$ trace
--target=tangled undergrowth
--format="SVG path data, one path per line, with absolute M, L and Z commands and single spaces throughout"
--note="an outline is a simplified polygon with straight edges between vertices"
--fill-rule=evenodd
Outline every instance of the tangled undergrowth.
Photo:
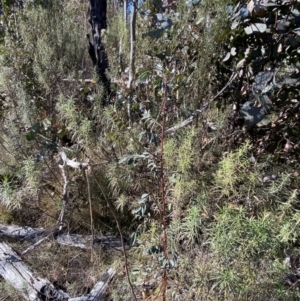
M 0 151 L 0 181 L 1 223 L 52 229 L 56 228 L 64 199 L 65 178 L 60 166 L 62 150 L 70 159 L 89 165 L 88 170 L 68 168 L 67 202 L 63 222 L 65 230 L 70 233 L 99 235 L 123 235 L 131 240 L 131 248 L 126 252 L 128 264 L 124 263 L 124 254 L 119 251 L 92 250 L 88 252 L 59 246 L 51 239 L 23 258 L 34 271 L 75 296 L 87 293 L 108 267 L 115 266 L 117 274 L 109 289 L 108 300 L 133 300 L 132 288 L 137 300 L 246 300 L 299 300 L 298 269 L 284 263 L 287 248 L 297 257 L 300 253 L 298 227 L 300 221 L 298 188 L 300 178 L 298 170 L 299 136 L 298 103 L 299 1 L 267 1 L 268 5 L 256 5 L 227 0 L 217 1 L 181 1 L 164 3 L 147 1 L 137 8 L 134 83 L 128 87 L 131 46 L 129 19 L 124 22 L 124 13 L 117 4 L 109 3 L 107 9 L 108 26 L 101 36 L 108 56 L 112 93 L 104 103 L 104 90 L 90 61 L 86 36 L 88 32 L 87 3 L 79 1 L 24 1 L 24 8 L 15 2 L 3 4 L 0 46 L 0 116 L 1 120 Z M 6 283 L 0 282 L 1 300 L 17 300 L 17 295 Z M 26 244 L 14 243 L 14 248 L 22 252 Z

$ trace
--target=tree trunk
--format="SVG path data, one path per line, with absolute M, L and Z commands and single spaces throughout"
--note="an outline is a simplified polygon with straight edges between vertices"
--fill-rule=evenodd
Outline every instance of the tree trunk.
M 91 58 L 93 62 L 94 67 L 96 67 L 96 71 L 99 79 L 103 84 L 106 96 L 109 97 L 111 93 L 111 83 L 109 79 L 106 74 L 106 71 L 109 67 L 107 54 L 105 48 L 103 40 L 103 36 L 107 27 L 107 18 L 106 16 L 107 0 L 89 0 L 90 13 L 90 17 L 89 22 L 92 28 L 93 40 L 89 42 L 89 53 Z M 106 102 L 105 97 L 103 100 L 103 104 L 107 103 Z

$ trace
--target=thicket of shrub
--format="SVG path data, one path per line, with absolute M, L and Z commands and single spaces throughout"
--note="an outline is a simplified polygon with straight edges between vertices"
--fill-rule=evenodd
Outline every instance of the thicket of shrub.
M 235 1 L 179 1 L 165 9 L 156 2 L 147 1 L 138 8 L 134 88 L 127 90 L 130 43 L 129 25 L 123 20 L 123 11 L 110 3 L 108 7 L 108 26 L 104 39 L 110 65 L 108 72 L 112 80 L 114 93 L 105 107 L 102 103 L 102 86 L 98 83 L 88 55 L 86 35 L 89 31 L 87 5 L 84 1 L 24 1 L 22 8 L 13 1 L 3 3 L 0 54 L 0 115 L 1 121 L 0 152 L 0 222 L 54 228 L 62 205 L 63 178 L 61 174 L 58 152 L 62 147 L 69 157 L 91 164 L 93 172 L 89 173 L 95 233 L 118 234 L 118 227 L 107 200 L 114 206 L 123 235 L 132 237 L 132 247 L 128 252 L 130 274 L 136 294 L 156 298 L 160 295 L 163 270 L 167 269 L 167 300 L 299 300 L 298 281 L 291 283 L 287 278 L 292 274 L 298 279 L 299 275 L 284 264 L 284 250 L 288 248 L 297 254 L 299 247 L 298 147 L 299 141 L 298 102 L 299 2 L 284 1 L 280 4 L 270 0 L 266 6 L 253 6 L 252 0 L 246 6 Z M 90 223 L 86 177 L 82 172 L 69 169 L 69 200 L 64 221 L 70 232 L 89 233 Z M 90 282 L 113 262 L 122 270 L 122 257 L 119 253 L 106 255 L 95 251 L 97 260 L 89 264 Z M 112 287 L 112 300 L 133 300 L 124 272 L 120 272 Z M 53 265 L 49 271 L 53 280 L 64 285 L 75 278 L 62 277 Z M 49 255 L 53 260 L 58 252 L 52 244 L 48 249 L 39 247 L 40 260 Z M 73 260 L 77 255 L 71 250 L 65 261 L 57 264 L 74 269 Z M 151 280 L 157 283 L 152 292 L 142 293 L 143 285 Z M 173 127 L 190 118 L 192 122 L 174 131 Z M 165 229 L 167 237 L 167 259 L 163 251 Z M 35 263 L 34 267 L 42 273 L 44 266 Z M 76 294 L 80 288 L 70 288 Z M 79 277 L 78 286 L 85 280 Z

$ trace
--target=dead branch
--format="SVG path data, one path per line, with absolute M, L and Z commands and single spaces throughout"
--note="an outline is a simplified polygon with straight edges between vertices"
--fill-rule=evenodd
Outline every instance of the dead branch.
M 87 163 L 76 162 L 76 161 L 68 159 L 67 156 L 64 151 L 60 151 L 60 154 L 61 158 L 66 165 L 76 169 L 81 168 L 79 169 L 83 168 L 87 168 L 89 164 Z
M 90 249 L 93 240 L 93 248 L 101 248 L 104 250 L 114 249 L 118 250 L 122 250 L 122 242 L 120 237 L 112 236 L 94 236 L 93 239 L 91 235 L 83 236 L 85 235 L 69 234 L 63 234 L 65 233 L 58 234 L 58 230 L 50 231 L 35 228 L 27 227 L 20 227 L 16 225 L 8 225 L 0 224 L 0 238 L 4 239 L 6 238 L 18 240 L 25 240 L 34 241 L 34 245 L 23 251 L 24 254 L 31 250 L 35 247 L 51 237 L 51 236 L 55 238 L 58 244 L 64 245 L 72 247 L 77 247 L 83 249 Z M 123 238 L 125 249 L 130 249 L 130 240 L 126 238 Z M 41 235 L 47 235 L 36 242 L 35 242 Z
M 87 236 L 80 235 L 74 234 L 62 234 L 58 236 L 56 240 L 59 244 L 73 247 L 77 247 L 83 249 L 90 249 L 91 245 L 95 248 L 100 247 L 105 250 L 111 249 L 122 250 L 122 242 L 120 238 L 119 237 L 111 236 L 106 236 L 102 237 L 89 235 Z M 129 244 L 129 240 L 125 238 L 124 240 L 125 248 L 125 249 L 129 249 L 130 248 Z
M 170 128 L 165 131 L 165 133 L 169 133 L 174 132 L 179 129 L 189 124 L 195 119 L 195 115 L 192 116 L 185 120 L 181 123 Z
M 87 182 L 88 200 L 89 203 L 90 219 L 91 237 L 92 237 L 91 242 L 91 248 L 93 248 L 94 240 L 94 225 L 92 209 L 92 201 L 91 194 L 90 183 L 89 179 L 88 170 L 85 170 L 86 182 Z M 92 260 L 93 252 L 91 252 L 91 262 Z
M 0 238 L 9 238 L 21 240 L 23 239 L 27 240 L 31 240 L 36 238 L 40 236 L 45 233 L 45 230 L 41 229 L 32 228 L 27 226 L 21 227 L 14 225 L 8 225 L 0 224 Z
M 61 212 L 58 219 L 59 229 L 60 231 L 62 228 L 63 224 L 63 220 L 65 212 L 65 208 L 68 201 L 68 183 L 69 185 L 68 174 L 66 168 L 66 162 L 64 161 L 62 165 L 59 165 L 60 168 L 62 173 L 62 177 L 64 181 L 63 190 L 62 196 L 63 194 L 62 202 L 63 200 Z
M 62 291 L 55 288 L 53 284 L 46 279 L 34 276 L 34 273 L 29 270 L 18 255 L 5 243 L 1 241 L 0 246 L 0 275 L 8 282 L 27 300 L 31 301 L 54 300 L 64 300 L 69 299 L 69 295 Z
M 98 301 L 102 300 L 110 282 L 114 276 L 116 272 L 113 268 L 110 268 L 100 279 L 88 295 L 74 298 L 70 298 L 68 294 L 58 289 L 48 280 L 35 276 L 35 273 L 31 272 L 24 263 L 22 259 L 6 244 L 3 241 L 0 245 L 0 275 L 8 282 L 23 296 L 25 300 L 32 301 L 54 300 L 57 301 L 61 300 L 78 301 L 87 301 L 91 300 Z
M 83 163 L 77 162 L 73 160 L 68 159 L 66 154 L 62 151 L 60 151 L 60 155 L 63 162 L 63 164 L 59 166 L 62 172 L 62 177 L 64 181 L 63 190 L 63 202 L 61 212 L 58 219 L 59 229 L 60 232 L 62 229 L 63 224 L 63 220 L 65 212 L 66 205 L 68 201 L 68 187 L 69 183 L 68 174 L 66 167 L 67 166 L 69 166 L 76 169 L 80 168 L 81 169 L 85 169 L 88 167 L 88 163 Z

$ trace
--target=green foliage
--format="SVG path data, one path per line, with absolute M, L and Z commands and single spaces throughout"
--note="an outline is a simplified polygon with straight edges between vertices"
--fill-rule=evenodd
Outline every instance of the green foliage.
M 68 78 L 77 74 L 82 60 L 85 49 L 83 46 L 84 42 L 82 22 L 74 23 L 70 18 L 77 10 L 70 5 L 63 5 L 58 2 L 53 2 L 53 4 L 46 9 L 42 7 L 37 7 L 31 10 L 26 10 L 26 14 L 23 21 L 20 22 L 20 33 L 24 42 L 25 53 L 34 54 L 32 58 L 32 70 L 36 76 L 38 83 L 44 88 L 46 93 L 51 95 L 57 88 L 57 84 L 64 78 Z M 28 26 L 28 23 L 36 25 L 34 26 Z M 63 8 L 64 14 L 60 13 Z
M 13 184 L 8 177 L 4 175 L 1 183 L 0 186 L 1 203 L 7 207 L 12 209 L 19 208 L 20 206 L 21 201 L 20 194 L 18 195 L 17 191 L 14 189 Z
M 278 182 L 270 185 L 268 189 L 269 203 L 272 198 L 273 188 L 277 187 L 276 193 L 278 198 L 275 207 L 269 207 L 270 211 L 262 211 L 256 215 L 251 212 L 247 212 L 246 207 L 242 206 L 228 205 L 222 208 L 216 216 L 211 229 L 209 242 L 210 242 L 213 259 L 216 263 L 212 278 L 216 282 L 213 286 L 215 293 L 220 294 L 226 299 L 247 300 L 253 295 L 254 287 L 256 290 L 255 296 L 275 296 L 281 300 L 286 300 L 282 291 L 283 287 L 282 278 L 286 268 L 278 258 L 287 244 L 294 243 L 298 234 L 297 225 L 299 222 L 299 212 L 295 205 L 297 194 L 297 190 L 289 191 L 286 185 L 289 176 L 283 174 L 282 179 Z M 297 293 L 291 292 L 290 299 L 297 298 Z M 230 275 L 236 275 L 232 278 Z
M 70 97 L 71 98 L 67 98 L 62 95 L 60 95 L 60 96 L 57 103 L 57 108 L 61 115 L 61 119 L 65 121 L 67 124 L 67 129 L 70 130 L 75 130 L 75 132 L 77 127 L 78 129 L 78 124 L 80 121 L 80 117 L 76 108 L 75 102 L 74 98 Z
M 92 140 L 92 122 L 78 112 L 78 107 L 75 103 L 79 101 L 71 97 L 67 98 L 61 95 L 60 96 L 56 106 L 60 114 L 60 120 L 65 123 L 65 127 L 68 133 L 71 134 L 71 139 L 75 142 L 82 147 L 86 148 L 90 147 Z
M 22 177 L 25 179 L 27 188 L 37 193 L 37 191 L 39 187 L 39 182 L 40 172 L 38 164 L 37 165 L 36 160 L 31 159 L 33 158 L 29 158 L 23 161 L 21 173 L 22 173 Z
M 250 162 L 248 156 L 247 156 L 250 150 L 250 146 L 249 141 L 246 141 L 237 151 L 227 154 L 225 158 L 219 163 L 219 167 L 216 173 L 215 179 L 217 187 L 219 188 L 224 195 L 229 196 L 238 192 L 237 186 L 238 184 L 239 188 L 246 182 L 246 186 L 255 184 L 257 181 L 255 173 L 251 171 Z
M 280 231 L 278 237 L 282 242 L 287 243 L 291 242 L 296 243 L 299 234 L 298 230 L 298 226 L 300 222 L 300 213 L 297 207 L 297 202 L 298 190 L 292 190 L 288 198 L 285 202 L 281 202 L 278 209 L 279 217 L 279 222 L 281 225 Z
M 231 263 L 237 256 L 243 261 L 248 260 L 253 261 L 257 258 L 263 257 L 266 255 L 272 258 L 278 250 L 279 243 L 276 237 L 276 228 L 274 228 L 276 221 L 271 219 L 269 212 L 260 217 L 247 216 L 245 209 L 241 207 L 236 209 L 228 207 L 223 209 L 216 217 L 217 222 L 213 224 L 211 239 L 211 245 L 213 250 L 219 254 L 221 260 Z
M 192 173 L 192 166 L 194 165 L 197 148 L 197 144 L 195 142 L 197 135 L 195 128 L 192 128 L 185 132 L 185 134 L 177 138 L 173 138 L 166 140 L 164 151 L 164 157 L 166 164 L 166 168 L 170 177 L 170 185 L 174 199 L 172 202 L 173 206 L 173 210 L 175 210 L 184 204 L 194 193 L 197 186 L 197 180 L 193 178 Z
M 124 14 L 122 10 L 120 10 L 115 14 L 114 18 L 108 18 L 109 25 L 108 26 L 109 30 L 107 31 L 106 48 L 108 52 L 110 58 L 110 62 L 113 67 L 110 71 L 112 76 L 116 76 L 119 73 L 124 71 L 125 66 L 128 66 L 129 58 L 127 54 L 130 52 L 129 37 L 129 29 L 124 21 Z
M 297 54 L 299 41 L 299 37 L 296 30 L 299 26 L 299 3 L 294 6 L 285 1 L 276 4 L 271 0 L 267 0 L 264 5 L 248 5 L 244 10 L 238 5 L 232 14 L 231 23 L 231 30 L 227 32 L 228 39 L 225 43 L 221 72 L 237 70 L 242 77 L 242 86 L 248 88 L 239 96 L 240 113 L 244 120 L 247 127 L 259 131 L 259 127 L 264 129 L 261 133 L 269 131 L 271 139 L 266 142 L 264 149 L 273 151 L 282 149 L 282 138 L 295 139 L 299 130 L 298 126 L 292 130 L 291 125 L 295 123 L 293 109 L 296 104 L 295 100 L 299 94 L 299 87 L 297 78 L 299 77 L 299 58 Z M 278 37 L 285 36 L 284 42 Z M 285 120 L 281 119 L 282 114 L 285 114 Z M 232 87 L 236 89 L 237 81 Z
M 281 272 L 280 270 L 273 269 L 269 266 L 281 250 L 282 245 L 277 237 L 278 226 L 276 219 L 269 213 L 265 213 L 261 216 L 257 217 L 249 216 L 243 208 L 235 208 L 225 207 L 216 217 L 216 221 L 212 226 L 210 243 L 214 258 L 218 264 L 214 270 L 215 277 L 211 278 L 215 281 L 214 290 L 225 297 L 227 301 L 231 298 L 238 299 L 244 294 L 249 294 L 256 287 L 256 291 L 260 291 L 268 279 L 262 279 L 259 285 L 256 280 L 260 278 L 263 269 L 269 268 L 268 273 L 273 273 L 273 277 L 278 277 L 277 283 L 273 281 L 273 286 L 280 286 L 279 280 Z M 264 294 L 271 293 L 266 291 Z
M 129 251 L 129 266 L 135 291 L 142 291 L 144 282 L 154 277 L 158 284 L 150 298 L 159 298 L 162 270 L 167 267 L 169 300 L 297 300 L 298 291 L 285 284 L 285 276 L 290 272 L 283 262 L 283 249 L 296 248 L 298 243 L 300 216 L 298 202 L 299 174 L 297 170 L 299 137 L 298 114 L 298 66 L 296 54 L 298 47 L 296 11 L 299 5 L 280 4 L 262 11 L 262 16 L 252 13 L 244 21 L 236 15 L 242 4 L 236 6 L 236 12 L 230 14 L 228 4 L 235 5 L 237 1 L 193 1 L 174 3 L 162 13 L 156 1 L 142 3 L 137 17 L 136 72 L 132 90 L 127 90 L 130 45 L 128 24 L 123 20 L 123 13 L 109 2 L 108 28 L 102 35 L 108 55 L 113 92 L 103 106 L 103 87 L 95 80 L 96 74 L 87 55 L 87 21 L 84 15 L 87 5 L 81 1 L 55 1 L 31 4 L 27 0 L 24 10 L 13 10 L 10 1 L 4 1 L 4 23 L 7 28 L 0 33 L 0 176 L 0 202 L 14 213 L 16 219 L 36 222 L 46 228 L 55 227 L 60 210 L 64 180 L 61 176 L 59 150 L 63 149 L 71 159 L 89 163 L 92 168 L 86 171 L 89 177 L 95 232 L 114 234 L 118 231 L 105 197 L 116 210 L 122 233 L 127 237 L 131 235 L 134 245 Z M 87 183 L 82 171 L 68 169 L 69 185 L 65 221 L 71 229 L 86 234 L 90 219 L 86 193 Z M 128 283 L 120 275 L 114 284 L 125 299 L 130 300 Z M 163 254 L 164 234 L 167 233 L 167 256 Z M 225 91 L 212 101 L 212 97 L 225 86 Z M 162 175 L 166 194 L 162 197 Z M 167 206 L 164 214 L 162 198 Z M 111 298 L 120 300 L 116 292 Z M 265 28 L 264 21 L 272 19 Z M 229 28 L 233 21 L 237 27 Z M 116 260 L 119 267 L 123 259 Z M 232 75 L 233 81 L 226 86 Z
M 42 163 L 38 166 L 36 161 L 43 160 L 45 156 L 53 150 L 49 148 L 64 130 L 64 128 L 58 128 L 55 104 L 60 94 L 65 93 L 72 95 L 75 93 L 74 88 L 69 84 L 68 79 L 75 80 L 81 75 L 83 71 L 81 67 L 84 60 L 86 49 L 84 35 L 85 25 L 81 22 L 74 21 L 74 16 L 83 6 L 75 8 L 70 4 L 63 5 L 58 1 L 53 1 L 50 6 L 31 5 L 26 3 L 26 9 L 13 11 L 10 16 L 15 22 L 7 24 L 8 28 L 3 42 L 7 51 L 1 52 L 1 74 L 0 79 L 1 107 L 5 108 L 1 113 L 1 126 L 2 138 L 1 150 L 3 154 L 0 169 L 1 173 L 9 166 L 10 172 L 14 172 L 21 181 L 22 178 L 22 184 L 16 187 L 7 183 L 1 190 L 4 196 L 5 204 L 12 207 L 19 207 L 27 198 L 31 199 L 42 193 L 41 184 L 51 173 L 57 173 L 52 171 Z M 89 120 L 83 120 L 77 130 L 75 137 L 87 145 L 91 130 Z
M 183 218 L 181 223 L 180 224 L 180 234 L 179 239 L 181 239 L 186 242 L 184 243 L 188 246 L 192 247 L 195 243 L 199 242 L 200 233 L 202 221 L 201 218 L 201 210 L 202 209 L 197 206 L 191 206 L 187 211 L 187 215 Z

